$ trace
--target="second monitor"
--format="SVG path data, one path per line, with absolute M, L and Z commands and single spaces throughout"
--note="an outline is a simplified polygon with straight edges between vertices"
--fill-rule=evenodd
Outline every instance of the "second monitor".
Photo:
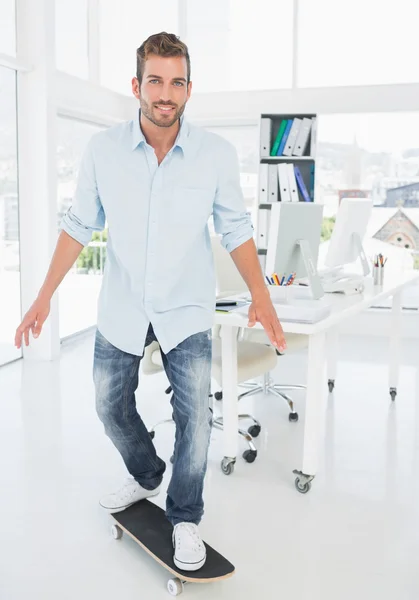
M 323 216 L 323 206 L 319 204 L 300 202 L 291 203 L 285 202 L 278 202 L 271 205 L 270 225 L 268 237 L 268 245 L 265 268 L 265 273 L 269 278 L 274 273 L 286 275 L 296 272 L 296 279 L 308 278 L 313 297 L 317 299 L 323 296 L 324 292 L 317 271 L 317 265 Z

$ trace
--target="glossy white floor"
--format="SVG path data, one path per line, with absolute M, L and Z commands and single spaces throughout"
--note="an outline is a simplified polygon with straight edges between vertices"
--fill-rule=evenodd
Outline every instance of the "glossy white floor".
M 221 456 L 220 433 L 214 431 L 205 495 L 207 512 L 201 527 L 206 539 L 236 564 L 236 576 L 222 583 L 186 586 L 184 598 L 266 599 L 289 598 L 295 600 L 416 599 L 418 587 L 419 523 L 418 497 L 419 479 L 419 378 L 417 342 L 404 343 L 399 397 L 392 406 L 387 391 L 386 344 L 380 339 L 345 338 L 342 342 L 337 388 L 329 399 L 326 419 L 327 439 L 320 472 L 309 495 L 299 495 L 294 488 L 292 469 L 299 466 L 304 415 L 304 396 L 296 393 L 300 423 L 288 423 L 286 407 L 273 397 L 255 396 L 242 406 L 259 417 L 264 428 L 256 443 L 260 454 L 252 466 L 240 459 L 232 476 L 223 475 L 219 466 Z M 25 364 L 21 361 L 0 369 L 0 464 L 1 472 L 0 599 L 5 600 L 114 600 L 161 599 L 170 597 L 166 590 L 167 573 L 127 537 L 115 542 L 110 535 L 110 519 L 98 506 L 98 498 L 120 484 L 126 474 L 121 459 L 103 432 L 95 413 L 91 375 L 93 337 L 64 347 L 61 361 L 54 364 Z M 143 377 L 138 397 L 140 409 L 148 425 L 170 414 L 164 375 Z M 275 378 L 285 381 L 304 381 L 304 354 L 280 359 Z M 155 438 L 161 456 L 168 461 L 173 443 L 173 428 L 165 427 Z M 165 481 L 166 487 L 171 471 L 169 464 Z M 164 504 L 164 493 L 157 502 Z

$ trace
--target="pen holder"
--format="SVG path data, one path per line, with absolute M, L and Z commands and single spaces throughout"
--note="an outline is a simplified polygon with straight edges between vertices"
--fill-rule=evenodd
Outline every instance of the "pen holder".
M 383 285 L 384 277 L 384 266 L 379 266 L 373 265 L 373 282 L 375 286 L 381 286 Z
M 275 303 L 287 304 L 289 302 L 290 292 L 290 288 L 293 286 L 275 286 L 271 285 L 273 286 L 269 286 L 269 290 L 272 302 Z

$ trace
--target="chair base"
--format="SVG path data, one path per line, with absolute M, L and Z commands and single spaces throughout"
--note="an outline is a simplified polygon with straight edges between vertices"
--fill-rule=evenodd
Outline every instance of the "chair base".
M 248 431 L 239 428 L 238 433 L 246 442 L 248 446 L 248 450 L 243 453 L 243 457 L 248 462 L 254 462 L 257 455 L 257 450 L 253 442 L 253 438 L 258 436 L 261 430 L 261 426 L 259 422 L 250 415 L 244 414 L 239 416 L 239 420 L 248 419 L 254 422 Z M 155 424 L 149 431 L 150 438 L 154 440 L 156 429 L 160 426 L 166 424 L 170 424 L 174 425 L 174 419 L 166 419 Z M 219 430 L 223 430 L 223 417 L 218 417 L 213 419 L 213 427 Z M 253 435 L 250 434 L 253 430 Z
M 263 392 L 266 394 L 272 394 L 284 400 L 287 404 L 290 410 L 289 421 L 298 421 L 298 414 L 294 409 L 294 403 L 291 397 L 284 393 L 284 390 L 306 390 L 306 386 L 294 384 L 285 385 L 279 384 L 275 384 L 268 372 L 264 377 L 264 380 L 262 384 L 251 382 L 241 383 L 239 387 L 243 387 L 248 390 L 238 396 L 239 400 L 246 397 Z

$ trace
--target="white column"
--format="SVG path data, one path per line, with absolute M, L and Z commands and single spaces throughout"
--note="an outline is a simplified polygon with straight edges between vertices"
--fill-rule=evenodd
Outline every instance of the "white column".
M 18 58 L 33 67 L 30 71 L 18 73 L 18 149 L 21 279 L 22 313 L 26 312 L 35 299 L 44 279 L 54 250 L 57 237 L 57 193 L 55 125 L 56 121 L 55 68 L 55 23 L 54 0 L 16 0 L 17 24 Z M 24 359 L 51 360 L 58 357 L 60 348 L 58 310 L 58 301 L 56 294 L 51 304 L 51 313 L 44 326 L 41 336 L 36 341 L 31 337 L 29 347 L 23 346 Z
M 88 51 L 89 73 L 89 81 L 98 85 L 100 85 L 100 0 L 88 0 Z

